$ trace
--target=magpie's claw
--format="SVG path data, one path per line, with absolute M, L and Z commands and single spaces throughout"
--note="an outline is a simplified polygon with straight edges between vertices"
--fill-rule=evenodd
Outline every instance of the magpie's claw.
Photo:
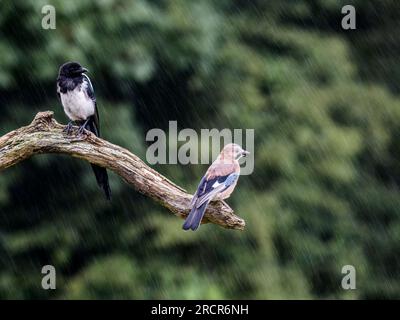
M 85 126 L 84 125 L 80 127 L 79 127 L 78 131 L 78 135 L 82 135 L 85 131 Z
M 64 133 L 65 131 L 67 135 L 70 135 L 73 125 L 73 123 L 74 122 L 70 121 L 63 130 Z
M 82 134 L 86 133 L 86 127 L 90 119 L 88 119 L 79 127 L 78 132 L 78 136 L 81 136 Z

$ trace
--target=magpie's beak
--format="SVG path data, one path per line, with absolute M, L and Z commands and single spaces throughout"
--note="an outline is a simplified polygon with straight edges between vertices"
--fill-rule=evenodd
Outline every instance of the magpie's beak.
M 250 154 L 250 152 L 245 150 L 242 151 L 242 156 L 245 157 Z
M 83 67 L 82 66 L 81 72 L 84 73 L 89 72 L 89 70 Z

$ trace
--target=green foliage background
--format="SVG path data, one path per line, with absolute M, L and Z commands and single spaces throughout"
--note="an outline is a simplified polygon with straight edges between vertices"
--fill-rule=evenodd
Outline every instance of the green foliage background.
M 0 0 L 0 135 L 28 123 L 38 111 L 54 110 L 59 121 L 67 122 L 54 92 L 58 66 L 68 60 L 79 61 L 90 69 L 100 109 L 103 136 L 109 141 L 124 146 L 144 159 L 146 149 L 145 134 L 151 128 L 168 128 L 168 120 L 177 120 L 179 128 L 255 128 L 255 172 L 242 178 L 229 203 L 248 222 L 245 232 L 224 230 L 214 225 L 204 225 L 196 234 L 181 231 L 182 221 L 126 185 L 114 174 L 110 175 L 114 200 L 110 203 L 105 202 L 86 162 L 61 156 L 39 156 L 2 172 L 0 176 L 0 298 L 30 299 L 35 298 L 223 299 L 322 298 L 400 298 L 400 63 L 399 2 L 394 0 L 370 1 L 314 0 L 280 1 L 246 0 L 104 0 L 98 1 Z M 193 193 L 206 166 L 159 165 L 155 168 Z M 351 3 L 357 8 L 357 30 L 345 31 L 340 28 L 342 6 Z M 57 272 L 57 291 L 41 290 L 41 267 L 46 264 L 55 265 Z M 357 269 L 357 290 L 344 291 L 341 287 L 341 268 L 349 263 Z M 44 4 L 53 4 L 57 11 L 57 30 L 43 30 L 41 9 Z

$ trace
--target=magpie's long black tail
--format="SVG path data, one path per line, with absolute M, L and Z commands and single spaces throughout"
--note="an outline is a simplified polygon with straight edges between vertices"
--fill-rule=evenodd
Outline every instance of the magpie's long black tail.
M 191 210 L 182 227 L 185 231 L 186 230 L 192 229 L 193 231 L 197 230 L 201 222 L 204 215 L 206 209 L 209 203 L 209 201 L 202 204 L 198 209 L 195 202 Z
M 91 164 L 91 166 L 96 177 L 97 183 L 99 186 L 99 187 L 103 189 L 107 200 L 111 200 L 111 190 L 109 184 L 107 170 L 104 168 Z
M 109 181 L 107 171 L 105 168 L 95 165 L 91 164 L 91 166 L 95 175 L 99 187 L 103 189 L 107 200 L 111 200 L 111 190 L 109 185 Z M 99 137 L 100 135 L 98 127 L 96 124 L 94 117 L 91 117 L 87 123 L 85 127 L 88 130 L 92 132 L 97 136 Z

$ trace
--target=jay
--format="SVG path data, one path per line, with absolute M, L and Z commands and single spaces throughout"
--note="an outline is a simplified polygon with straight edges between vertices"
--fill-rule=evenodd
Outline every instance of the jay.
M 237 144 L 230 143 L 225 146 L 215 161 L 211 165 L 204 176 L 201 180 L 196 192 L 193 197 L 190 206 L 191 210 L 183 225 L 183 230 L 197 230 L 200 224 L 208 205 L 211 201 L 227 199 L 233 191 L 237 183 L 240 173 L 240 166 L 238 160 L 242 157 L 248 155 L 248 151 L 244 150 Z

